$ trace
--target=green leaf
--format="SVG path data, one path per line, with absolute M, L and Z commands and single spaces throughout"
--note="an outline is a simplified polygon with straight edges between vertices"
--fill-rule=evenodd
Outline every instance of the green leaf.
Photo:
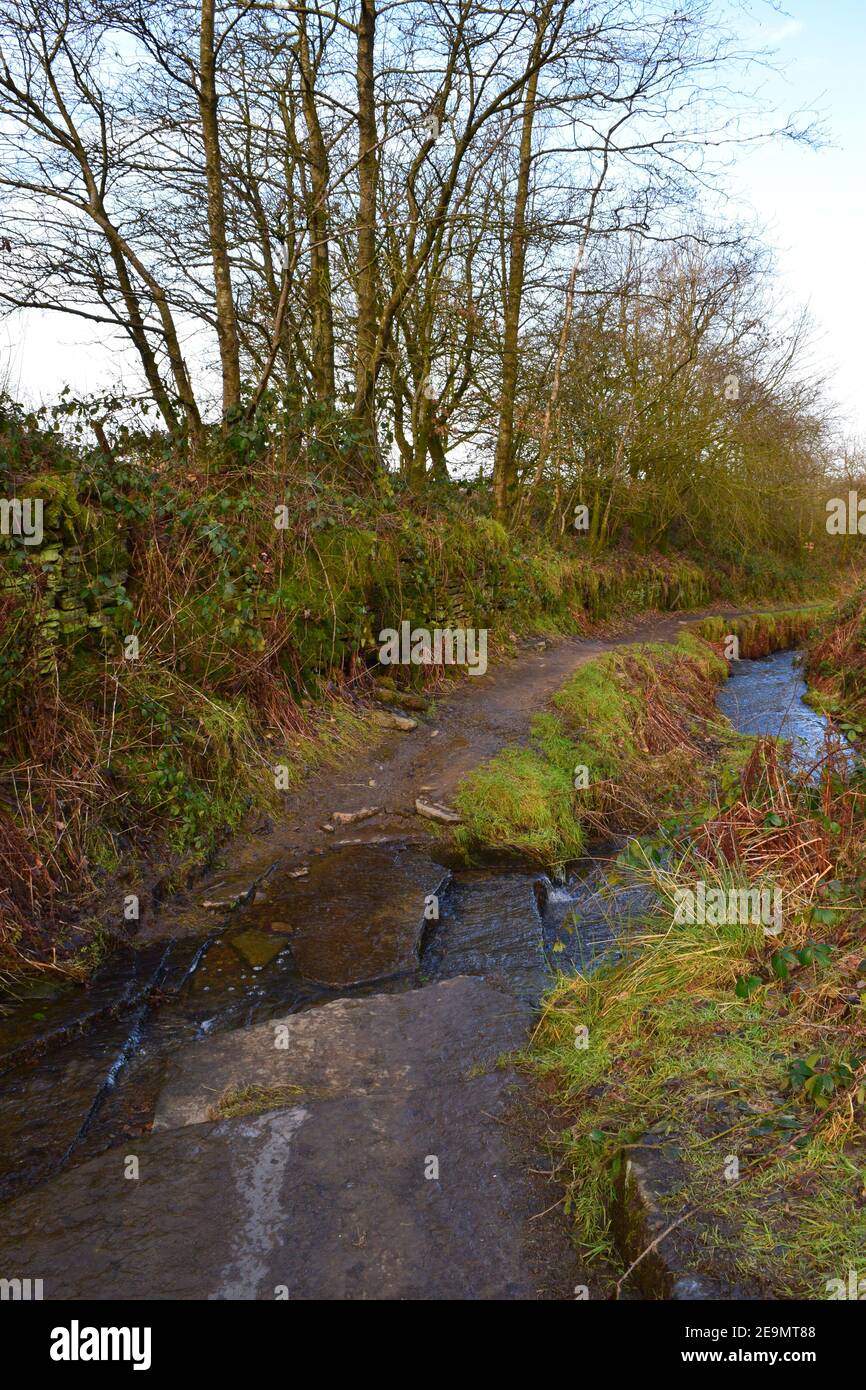
M 788 1072 L 789 1081 L 793 1089 L 799 1089 L 803 1087 L 808 1079 L 813 1075 L 812 1068 L 806 1060 L 799 1058 L 789 1065 Z
M 807 1079 L 804 1088 L 818 1108 L 822 1109 L 827 1107 L 835 1087 L 835 1083 L 833 1077 L 827 1073 L 817 1073 Z
M 773 953 L 770 960 L 771 969 L 778 978 L 784 981 L 788 980 L 790 976 L 790 967 L 796 963 L 796 956 L 791 948 L 784 948 Z
M 737 997 L 747 999 L 761 986 L 763 982 L 758 976 L 753 975 L 748 977 L 742 976 L 737 979 L 735 987 L 735 993 Z
M 837 914 L 836 909 L 828 908 L 813 908 L 812 913 L 813 920 L 826 925 L 832 925 L 836 922 Z

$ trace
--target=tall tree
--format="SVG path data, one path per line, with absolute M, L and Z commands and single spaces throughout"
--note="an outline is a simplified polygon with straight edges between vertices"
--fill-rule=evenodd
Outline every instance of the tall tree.
M 215 30 L 215 0 L 201 0 L 199 48 L 198 98 L 206 174 L 208 227 L 215 288 L 216 325 L 222 376 L 222 408 L 224 419 L 239 406 L 241 395 L 241 374 L 239 342 L 227 237 L 226 204 L 220 141 L 216 64 L 217 42 Z

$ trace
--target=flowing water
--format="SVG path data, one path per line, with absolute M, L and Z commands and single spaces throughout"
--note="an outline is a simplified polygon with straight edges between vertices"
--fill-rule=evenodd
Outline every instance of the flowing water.
M 557 971 L 587 970 L 617 951 L 617 938 L 647 905 L 646 891 L 610 871 L 619 845 L 601 845 L 559 882 L 527 872 L 448 870 L 434 858 L 435 849 L 397 843 L 344 845 L 311 860 L 308 874 L 298 878 L 277 870 L 262 883 L 252 900 L 199 940 L 155 944 L 118 954 L 86 989 L 60 987 L 29 994 L 0 1021 L 0 1199 L 5 1199 L 60 1170 L 148 1128 L 172 1051 L 193 1039 L 319 1005 L 347 994 L 399 991 L 458 975 L 483 976 L 498 987 L 534 1004 Z M 824 743 L 825 722 L 801 701 L 805 688 L 791 652 L 740 663 L 718 699 L 721 709 L 741 732 L 783 735 L 803 763 L 815 762 Z
M 781 651 L 757 660 L 742 659 L 733 664 L 731 676 L 719 692 L 717 703 L 720 710 L 741 733 L 765 736 L 778 736 L 790 743 L 793 762 L 803 768 L 813 768 L 823 754 L 826 728 L 825 719 L 803 701 L 808 688 L 800 673 L 798 652 Z M 846 747 L 846 755 L 850 760 L 854 757 Z

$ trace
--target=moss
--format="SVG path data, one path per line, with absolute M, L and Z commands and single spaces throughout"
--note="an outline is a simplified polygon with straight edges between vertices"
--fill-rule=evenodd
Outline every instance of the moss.
M 587 765 L 592 781 L 610 778 L 636 753 L 634 730 L 640 707 L 640 698 L 624 670 L 622 653 L 613 652 L 583 665 L 553 697 L 553 707 L 561 713 L 562 726 L 571 738 L 574 765 Z M 640 648 L 627 648 L 640 661 Z
M 773 652 L 802 646 L 812 638 L 818 626 L 828 615 L 829 605 L 817 605 L 810 608 L 762 613 L 736 618 L 714 617 L 702 619 L 695 626 L 696 632 L 707 641 L 722 644 L 728 636 L 735 635 L 739 641 L 739 656 L 750 659 L 763 656 Z
M 612 820 L 611 808 L 622 792 L 633 807 L 636 797 L 661 816 L 680 792 L 695 792 L 694 758 L 678 746 L 677 732 L 705 731 L 714 723 L 711 709 L 714 687 L 727 671 L 726 663 L 699 639 L 690 635 L 677 644 L 629 644 L 582 664 L 550 701 L 552 708 L 533 719 L 528 746 L 510 745 L 463 779 L 454 798 L 464 822 L 454 833 L 455 845 L 468 860 L 503 851 L 549 867 L 560 867 L 581 853 L 589 826 Z M 666 744 L 644 734 L 653 721 L 648 703 L 663 691 L 674 717 Z M 728 725 L 719 718 L 714 742 L 720 742 Z
M 469 857 L 482 851 L 517 856 L 521 859 L 547 866 L 566 862 L 582 853 L 584 836 L 574 810 L 574 791 L 570 775 L 530 748 L 509 747 L 463 780 L 455 801 L 463 817 L 463 824 L 455 829 L 455 843 Z

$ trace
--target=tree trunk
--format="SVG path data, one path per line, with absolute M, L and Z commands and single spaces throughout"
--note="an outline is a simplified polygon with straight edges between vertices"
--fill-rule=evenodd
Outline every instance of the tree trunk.
M 375 384 L 376 371 L 377 319 L 376 226 L 378 166 L 374 70 L 375 25 L 376 21 L 375 0 L 360 0 L 360 12 L 357 35 L 356 85 L 357 89 L 359 138 L 357 235 L 358 261 L 356 281 L 357 319 L 355 351 L 355 416 L 362 438 L 360 456 L 366 471 L 374 471 L 376 460 Z
M 504 522 L 509 518 L 514 503 L 517 479 L 514 449 L 514 414 L 518 367 L 518 353 L 520 318 L 524 283 L 527 236 L 525 222 L 531 178 L 533 128 L 539 73 L 537 60 L 533 65 L 527 86 L 523 109 L 517 185 L 510 243 L 509 271 L 505 307 L 500 411 L 493 474 L 494 512 L 497 519 Z M 543 30 L 540 23 L 532 56 L 537 59 Z
M 200 35 L 200 66 L 198 98 L 206 167 L 208 229 L 214 276 L 217 333 L 222 373 L 223 419 L 239 405 L 241 388 L 239 340 L 227 245 L 226 217 L 218 123 L 215 52 L 215 0 L 202 0 Z
M 140 303 L 134 288 L 123 253 L 117 244 L 109 240 L 109 249 L 118 279 L 120 289 L 129 319 L 129 335 L 137 351 L 155 402 L 170 433 L 175 434 L 178 429 L 178 418 L 161 377 L 155 355 L 144 328 Z
M 335 381 L 335 358 L 329 247 L 328 211 L 329 165 L 327 150 L 317 112 L 315 96 L 315 77 L 312 66 L 306 27 L 306 13 L 299 14 L 298 58 L 301 74 L 302 100 L 308 139 L 310 182 L 307 222 L 310 245 L 310 294 L 312 319 L 311 354 L 316 394 L 319 400 L 333 400 L 336 394 Z

